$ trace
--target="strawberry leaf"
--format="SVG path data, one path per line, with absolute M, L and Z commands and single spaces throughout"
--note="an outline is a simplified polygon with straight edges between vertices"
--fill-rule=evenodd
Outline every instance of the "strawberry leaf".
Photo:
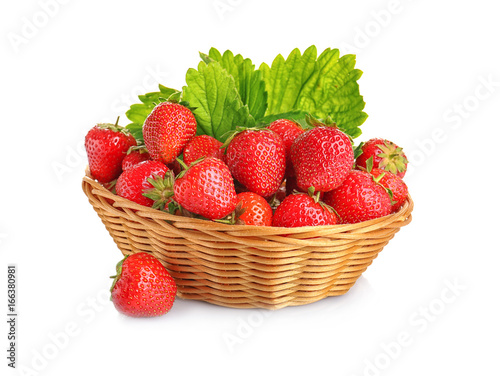
M 355 69 L 355 55 L 340 56 L 338 49 L 327 49 L 319 55 L 314 44 L 301 53 L 299 49 L 294 49 L 286 59 L 279 54 L 269 66 L 263 62 L 257 71 L 251 60 L 226 50 L 222 55 L 216 48 L 211 48 L 208 54 L 200 54 L 202 60 L 197 69 L 189 69 L 186 75 L 186 84 L 179 99 L 179 91 L 160 85 L 160 91 L 138 96 L 141 103 L 132 105 L 125 115 L 132 121 L 127 127 L 138 141 L 142 141 L 142 125 L 154 106 L 172 96 L 189 104 L 196 118 L 198 125 L 198 134 L 207 134 L 224 142 L 229 132 L 237 127 L 251 127 L 257 124 L 268 124 L 275 120 L 282 118 L 294 120 L 307 128 L 305 117 L 307 113 L 321 119 L 329 119 L 354 139 L 361 134 L 360 126 L 368 118 L 364 111 L 365 103 L 359 91 L 358 81 L 362 74 L 361 70 Z
M 269 124 L 276 120 L 281 119 L 286 119 L 298 121 L 302 125 L 304 125 L 306 116 L 308 113 L 304 111 L 300 110 L 297 110 L 288 112 L 284 113 L 272 114 L 259 119 L 259 123 L 265 124 Z M 303 122 L 304 124 L 301 123 Z
M 195 108 L 193 112 L 197 121 L 198 129 L 197 134 L 205 134 L 214 137 L 223 142 L 229 132 L 239 126 L 247 127 L 255 125 L 255 119 L 250 115 L 248 106 L 243 103 L 239 95 L 234 78 L 216 61 L 212 61 L 207 64 L 201 61 L 198 67 L 198 71 L 192 68 L 187 71 L 186 78 L 187 86 L 183 86 L 183 100 L 189 102 L 191 106 Z
M 298 49 L 294 49 L 286 59 L 281 55 L 276 56 L 270 68 L 265 62 L 259 68 L 262 72 L 268 94 L 268 105 L 266 116 L 294 111 L 302 111 L 313 114 L 315 117 L 324 118 L 330 117 L 334 122 L 353 138 L 361 134 L 359 127 L 367 119 L 367 114 L 362 111 L 366 105 L 359 91 L 357 80 L 363 75 L 360 70 L 354 69 L 355 55 L 345 55 L 340 57 L 338 49 L 326 49 L 318 58 L 316 46 L 310 46 L 302 55 Z
M 262 78 L 262 74 L 259 70 L 255 70 L 255 66 L 250 59 L 244 58 L 239 54 L 235 56 L 231 51 L 227 50 L 222 55 L 216 48 L 211 48 L 208 55 L 200 53 L 202 60 L 208 64 L 213 61 L 219 62 L 222 67 L 234 78 L 237 89 L 243 104 L 248 105 L 250 114 L 256 119 L 262 118 L 266 112 L 267 104 L 267 93 L 265 90 L 265 83 Z
M 260 69 L 263 73 L 264 80 L 266 84 L 266 89 L 268 93 L 268 108 L 266 114 L 272 114 L 283 113 L 299 109 L 298 105 L 303 87 L 313 73 L 315 69 L 317 53 L 316 49 L 313 45 L 305 51 L 302 56 L 299 49 L 294 49 L 286 59 L 280 54 L 275 58 L 270 68 L 266 63 L 261 64 Z

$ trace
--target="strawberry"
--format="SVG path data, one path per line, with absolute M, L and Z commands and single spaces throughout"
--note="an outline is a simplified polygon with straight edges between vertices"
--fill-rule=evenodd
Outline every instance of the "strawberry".
M 116 179 L 122 171 L 122 162 L 126 154 L 130 147 L 137 145 L 136 141 L 132 135 L 125 128 L 118 126 L 118 119 L 116 124 L 99 124 L 93 127 L 87 134 L 85 138 L 85 147 L 88 158 L 90 172 L 95 179 L 104 184 Z
M 270 124 L 267 128 L 275 132 L 282 138 L 284 145 L 285 149 L 286 161 L 286 169 L 285 176 L 287 177 L 295 175 L 292 164 L 290 154 L 292 144 L 297 137 L 305 131 L 299 124 L 292 120 L 284 119 L 278 119 Z
M 138 147 L 133 147 L 128 150 L 127 154 L 124 158 L 122 162 L 122 170 L 124 171 L 133 166 L 141 162 L 152 159 L 144 146 L 136 146 Z
M 208 135 L 199 135 L 190 140 L 186 146 L 183 152 L 183 159 L 186 165 L 188 166 L 193 162 L 202 157 L 214 157 L 223 160 L 224 150 L 221 148 L 223 144 L 219 141 L 212 137 Z
M 235 209 L 237 202 L 237 198 L 233 181 L 230 171 L 223 161 L 217 158 L 209 157 L 189 166 L 185 171 L 181 172 L 177 177 L 174 184 L 174 200 L 183 208 L 193 213 L 209 219 L 220 219 L 226 216 Z
M 374 168 L 379 168 L 397 175 L 402 178 L 403 178 L 406 172 L 408 161 L 405 154 L 401 148 L 392 142 L 381 138 L 373 138 L 358 147 L 361 153 L 356 159 L 356 167 L 368 168 L 367 161 L 372 158 Z
M 122 173 L 118 179 L 116 185 L 116 192 L 118 196 L 128 199 L 142 205 L 155 208 L 163 208 L 173 194 L 173 176 L 168 167 L 158 161 L 144 161 L 129 168 Z
M 340 218 L 341 223 L 347 224 L 350 223 L 357 223 L 391 214 L 391 199 L 389 193 L 368 172 L 356 170 L 352 170 L 348 175 L 344 182 L 337 188 L 324 194 L 324 202 L 334 208 Z
M 226 151 L 226 162 L 234 178 L 240 183 L 244 185 L 247 189 L 264 197 L 268 197 L 277 191 L 281 184 L 284 176 L 286 164 L 284 144 L 280 136 L 276 133 L 267 129 L 255 130 L 257 129 L 248 129 L 238 134 L 230 141 Z
M 312 197 L 308 194 L 304 193 L 298 193 L 296 194 L 292 194 L 286 197 L 277 208 L 273 216 L 272 225 L 278 227 L 297 227 L 308 226 L 333 225 L 337 223 L 337 217 L 333 210 L 332 210 L 319 201 L 319 197 L 317 194 Z
M 151 317 L 164 315 L 170 310 L 174 302 L 177 292 L 177 287 L 173 279 L 165 267 L 153 256 L 144 252 L 139 252 L 125 258 L 116 265 L 117 275 L 112 277 L 114 280 L 111 290 L 111 300 L 118 311 L 128 316 L 135 317 Z
M 309 130 L 298 136 L 292 145 L 291 152 L 291 157 L 297 180 L 297 185 L 301 190 L 306 191 L 312 186 L 316 191 L 325 192 L 337 188 L 344 180 L 352 168 L 354 161 L 354 154 L 350 139 L 347 135 L 335 127 L 325 126 L 320 124 L 314 124 L 315 128 Z
M 383 170 L 378 168 L 374 168 L 368 172 L 376 178 L 381 177 L 377 180 L 381 185 L 390 190 L 392 195 L 392 208 L 391 212 L 395 212 L 399 210 L 404 203 L 408 195 L 408 189 L 405 183 L 402 178 L 388 171 Z
M 271 226 L 273 213 L 270 204 L 261 196 L 252 192 L 242 192 L 237 195 L 238 202 L 237 207 L 238 209 L 243 211 L 243 213 L 239 215 L 239 220 L 247 225 L 264 226 Z
M 172 163 L 180 154 L 188 142 L 195 136 L 197 125 L 194 115 L 187 107 L 173 102 L 162 102 L 156 106 L 148 116 L 144 122 L 143 129 L 143 135 L 145 144 L 150 154 L 152 159 L 161 161 L 165 164 Z

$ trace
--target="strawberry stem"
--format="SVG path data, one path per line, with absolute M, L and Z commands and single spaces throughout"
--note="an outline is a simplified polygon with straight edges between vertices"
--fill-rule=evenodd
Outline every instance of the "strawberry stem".
M 188 167 L 185 162 L 181 159 L 180 158 L 176 158 L 177 162 L 179 163 L 183 170 L 187 170 L 188 168 Z

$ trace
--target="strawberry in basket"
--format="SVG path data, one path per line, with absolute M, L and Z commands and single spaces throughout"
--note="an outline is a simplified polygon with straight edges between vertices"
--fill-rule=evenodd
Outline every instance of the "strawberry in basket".
M 98 124 L 91 129 L 87 134 L 85 138 L 85 147 L 88 158 L 90 172 L 95 179 L 104 184 L 112 181 L 118 178 L 122 171 L 122 162 L 130 148 L 137 145 L 137 142 L 127 129 L 119 126 L 118 121 L 114 124 Z
M 302 191 L 306 191 L 312 186 L 316 191 L 323 192 L 327 192 L 340 186 L 352 168 L 354 161 L 354 154 L 350 138 L 333 124 L 329 125 L 320 122 L 310 116 L 306 119 L 314 128 L 307 131 L 301 134 L 296 138 L 291 147 L 291 158 L 296 175 L 297 185 Z
M 173 195 L 173 181 L 174 179 L 172 171 L 162 163 L 158 161 L 147 160 L 130 167 L 121 174 L 116 183 L 116 192 L 118 196 L 128 199 L 142 205 L 152 207 L 156 209 L 163 209 L 170 200 Z
M 143 162 L 147 160 L 151 160 L 151 157 L 144 145 L 139 146 L 135 146 L 129 149 L 127 153 L 122 162 L 122 170 L 124 171 L 133 166 L 139 163 Z
M 340 218 L 340 222 L 344 224 L 357 223 L 385 216 L 391 213 L 392 207 L 391 199 L 387 189 L 380 184 L 377 179 L 366 171 L 352 170 L 342 184 L 337 188 L 324 194 L 324 202 L 334 208 Z
M 284 227 L 316 226 L 320 225 L 333 225 L 337 223 L 337 216 L 332 208 L 326 205 L 319 200 L 319 192 L 314 193 L 314 189 L 311 188 L 308 193 L 294 193 L 287 196 L 280 204 L 276 210 L 273 217 L 273 226 Z
M 279 119 L 272 122 L 267 128 L 275 132 L 282 138 L 285 149 L 286 161 L 286 169 L 285 176 L 287 177 L 294 176 L 295 174 L 291 160 L 291 147 L 296 138 L 305 131 L 299 124 L 292 120 L 284 119 Z
M 407 169 L 408 161 L 406 156 L 401 147 L 398 146 L 394 143 L 388 140 L 380 138 L 373 138 L 368 141 L 360 144 L 358 148 L 360 149 L 361 153 L 356 159 L 356 167 L 368 168 L 367 161 L 372 157 L 372 164 L 373 168 L 379 168 L 397 175 L 403 179 Z
M 367 172 L 374 176 L 382 186 L 386 188 L 390 191 L 392 202 L 392 208 L 391 212 L 395 212 L 399 210 L 404 203 L 408 195 L 408 190 L 407 186 L 401 177 L 388 171 L 383 170 L 378 168 L 374 168 Z
M 233 212 L 237 204 L 237 197 L 232 177 L 228 168 L 224 162 L 217 158 L 209 157 L 192 164 L 184 171 L 179 174 L 175 180 L 174 187 L 174 198 L 175 202 L 188 211 L 208 219 L 220 219 Z
M 267 201 L 261 196 L 252 192 L 242 192 L 237 195 L 238 203 L 236 211 L 239 212 L 238 218 L 240 222 L 247 225 L 264 226 L 271 226 L 272 222 L 273 212 L 271 207 Z
M 273 131 L 268 129 L 248 129 L 236 134 L 230 141 L 226 150 L 226 161 L 233 177 L 250 191 L 258 194 L 264 197 L 268 197 L 274 194 L 279 188 L 283 180 L 286 166 L 286 160 L 285 149 L 283 141 L 279 135 Z
M 186 145 L 196 134 L 197 125 L 196 120 L 192 112 L 186 107 L 180 104 L 172 102 L 162 102 L 153 109 L 144 122 L 143 127 L 143 136 L 146 147 L 152 159 L 161 161 L 166 164 L 172 163 L 179 156 Z
M 183 154 L 184 163 L 188 166 L 195 161 L 203 157 L 214 157 L 223 160 L 224 156 L 224 149 L 222 149 L 223 143 L 219 141 L 213 137 L 206 135 L 199 135 L 190 140 L 184 149 Z

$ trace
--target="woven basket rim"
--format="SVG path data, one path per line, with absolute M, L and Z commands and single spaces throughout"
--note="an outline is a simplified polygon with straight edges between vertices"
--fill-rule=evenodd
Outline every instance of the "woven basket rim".
M 181 216 L 172 214 L 138 204 L 132 201 L 114 194 L 93 178 L 87 165 L 84 176 L 81 184 L 87 183 L 92 186 L 92 193 L 114 201 L 113 205 L 108 202 L 109 208 L 134 210 L 135 214 L 146 219 L 164 220 L 168 222 L 174 221 L 177 225 L 182 224 L 182 227 L 216 231 L 240 232 L 244 227 L 246 236 L 250 235 L 252 231 L 255 232 L 254 236 L 291 235 L 309 234 L 312 230 L 319 233 L 323 231 L 330 234 L 335 233 L 350 233 L 354 232 L 359 233 L 390 226 L 392 222 L 407 221 L 411 216 L 414 204 L 410 194 L 403 205 L 397 212 L 378 218 L 353 224 L 322 225 L 318 226 L 286 227 L 243 225 L 234 225 L 221 223 L 213 221 Z

